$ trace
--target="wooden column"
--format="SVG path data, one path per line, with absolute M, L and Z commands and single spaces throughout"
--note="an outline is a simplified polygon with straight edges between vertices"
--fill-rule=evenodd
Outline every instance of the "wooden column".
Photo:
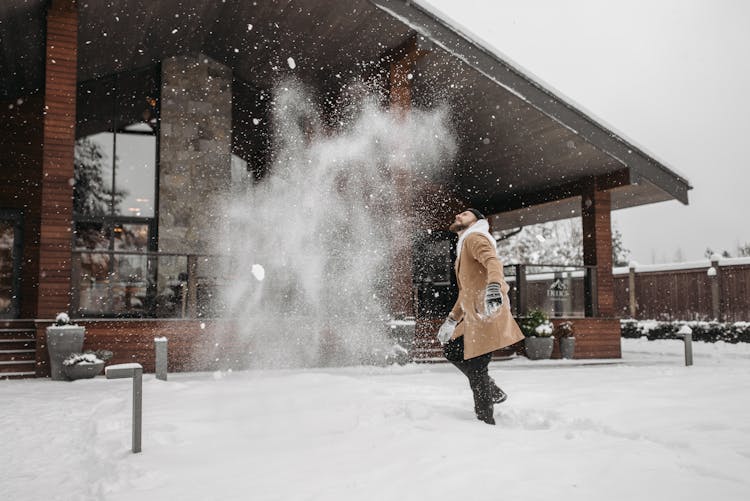
M 67 311 L 70 305 L 72 226 L 75 130 L 76 124 L 77 54 L 78 18 L 76 0 L 53 0 L 48 10 L 47 21 L 43 134 L 41 217 L 39 244 L 39 277 L 37 318 L 53 318 L 57 312 Z
M 596 292 L 595 296 L 597 316 L 602 317 L 614 317 L 614 281 L 612 273 L 612 242 L 611 219 L 611 196 L 609 191 L 599 190 L 597 181 L 595 179 L 582 190 L 582 219 L 584 264 L 588 266 L 596 266 L 595 281 Z
M 414 194 L 412 190 L 412 181 L 408 166 L 393 166 L 391 173 L 397 195 L 397 204 L 393 209 L 397 222 L 394 226 L 391 278 L 391 290 L 390 301 L 391 313 L 396 317 L 415 316 L 414 306 L 412 242 L 414 227 L 413 223 L 414 213 Z M 420 55 L 414 42 L 407 44 L 391 62 L 389 70 L 389 100 L 391 109 L 403 117 L 411 110 L 414 64 Z

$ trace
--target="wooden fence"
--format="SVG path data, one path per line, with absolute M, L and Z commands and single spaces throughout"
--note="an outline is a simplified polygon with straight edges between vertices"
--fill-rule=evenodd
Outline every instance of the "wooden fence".
M 750 258 L 728 258 L 667 265 L 637 265 L 633 268 L 615 268 L 614 273 L 616 315 L 624 318 L 677 320 L 716 320 L 728 322 L 750 321 Z

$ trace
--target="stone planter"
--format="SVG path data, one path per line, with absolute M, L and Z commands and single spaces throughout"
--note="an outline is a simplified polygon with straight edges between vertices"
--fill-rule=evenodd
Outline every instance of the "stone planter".
M 575 337 L 568 337 L 559 339 L 561 356 L 564 359 L 573 359 L 575 351 Z
M 63 370 L 62 361 L 72 353 L 80 353 L 82 350 L 85 332 L 85 327 L 74 325 L 66 325 L 64 326 L 50 326 L 46 328 L 47 336 L 47 347 L 50 359 L 51 378 L 54 380 L 67 380 Z
M 553 349 L 554 341 L 554 337 L 542 337 L 533 336 L 524 338 L 526 357 L 532 360 L 546 359 L 550 359 Z
M 100 362 L 94 363 L 80 363 L 73 365 L 63 365 L 63 371 L 68 380 L 72 380 L 88 378 L 92 378 L 100 374 L 105 365 L 104 361 Z

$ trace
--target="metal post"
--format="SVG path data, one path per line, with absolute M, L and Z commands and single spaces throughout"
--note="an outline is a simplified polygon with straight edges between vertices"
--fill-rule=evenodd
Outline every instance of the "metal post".
M 635 281 L 636 275 L 636 269 L 637 263 L 633 261 L 629 263 L 629 305 L 630 317 L 635 320 L 637 312 L 636 293 L 636 285 Z
M 187 296 L 187 315 L 191 318 L 195 318 L 197 315 L 197 280 L 198 258 L 194 255 L 190 255 L 187 257 L 188 271 Z
M 168 341 L 166 337 L 154 338 L 155 348 L 155 367 L 156 379 L 167 381 L 168 363 Z
M 713 318 L 717 321 L 721 321 L 720 300 L 719 267 L 719 260 L 720 256 L 716 254 L 711 256 L 711 267 L 708 269 L 707 274 L 711 283 L 712 312 Z
M 141 452 L 142 420 L 142 367 L 134 369 L 133 382 L 133 400 L 132 423 L 132 452 L 137 453 Z
M 133 398 L 132 421 L 132 452 L 137 453 L 141 452 L 142 414 L 142 379 L 143 369 L 141 365 L 137 363 L 128 363 L 109 366 L 105 370 L 106 379 L 133 378 Z
M 685 325 L 678 331 L 678 335 L 682 336 L 684 341 L 685 365 L 689 366 L 693 365 L 692 342 L 692 330 L 689 326 Z
M 517 308 L 517 315 L 522 316 L 526 315 L 528 311 L 528 295 L 526 275 L 526 265 L 522 264 L 518 264 L 516 267 L 516 288 L 517 296 L 516 300 Z

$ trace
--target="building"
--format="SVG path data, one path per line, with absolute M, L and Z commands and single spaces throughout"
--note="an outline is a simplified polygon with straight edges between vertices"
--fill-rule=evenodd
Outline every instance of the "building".
M 620 357 L 618 321 L 615 317 L 611 254 L 610 211 L 671 199 L 687 202 L 688 183 L 651 156 L 563 100 L 419 4 L 400 0 L 374 0 L 297 2 L 196 0 L 192 2 L 119 0 L 110 3 L 75 0 L 5 0 L 0 7 L 0 119 L 5 125 L 0 141 L 0 222 L 3 231 L 1 309 L 5 328 L 30 337 L 19 350 L 36 350 L 33 363 L 11 354 L 2 369 L 18 375 L 47 373 L 44 329 L 59 311 L 69 311 L 87 326 L 87 348 L 117 346 L 114 362 L 137 359 L 149 367 L 154 335 L 169 335 L 175 369 L 211 367 L 211 362 L 231 354 L 216 352 L 217 338 L 228 338 L 223 347 L 242 341 L 233 337 L 231 321 L 206 311 L 199 280 L 214 221 L 199 203 L 229 188 L 233 165 L 262 178 L 271 146 L 262 130 L 269 122 L 246 117 L 268 117 L 268 97 L 279 73 L 293 67 L 297 77 L 317 90 L 322 101 L 341 94 L 341 75 L 380 79 L 390 107 L 430 107 L 436 85 L 456 112 L 453 117 L 461 145 L 448 185 L 414 188 L 407 178 L 394 176 L 408 200 L 439 194 L 447 201 L 444 212 L 433 211 L 414 232 L 442 229 L 454 209 L 469 204 L 492 214 L 495 230 L 578 215 L 582 216 L 587 280 L 585 316 L 576 319 L 581 357 Z M 395 317 L 417 315 L 417 355 L 429 357 L 437 309 L 414 312 L 414 281 L 424 288 L 447 286 L 432 280 L 426 285 L 412 272 L 394 276 L 392 308 Z M 445 234 L 434 230 L 417 254 L 429 243 L 449 263 Z M 424 269 L 408 250 L 397 257 L 407 270 Z M 171 302 L 161 301 L 157 292 L 172 288 Z M 197 351 L 206 353 L 205 362 L 186 355 Z M 200 171 L 202 183 L 189 182 Z

